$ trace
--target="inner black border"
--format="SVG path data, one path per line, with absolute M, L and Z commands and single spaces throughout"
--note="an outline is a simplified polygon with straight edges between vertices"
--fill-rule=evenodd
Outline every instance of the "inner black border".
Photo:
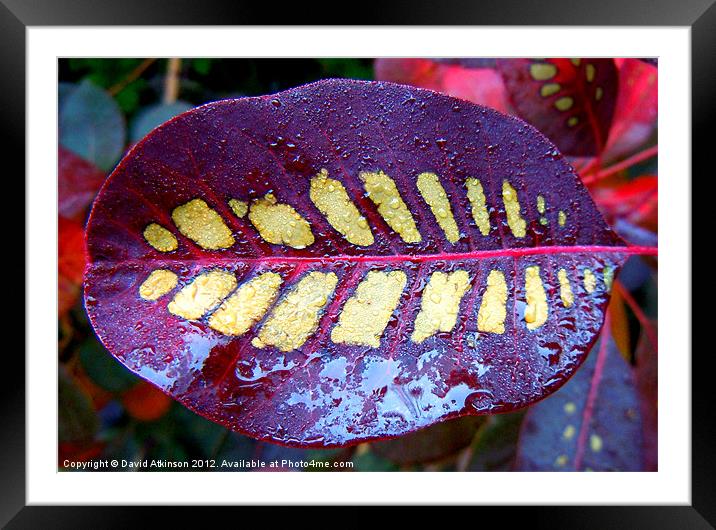
M 714 178 L 710 134 L 716 113 L 716 0 L 464 0 L 440 3 L 423 0 L 390 3 L 361 0 L 338 11 L 335 4 L 280 3 L 265 9 L 260 2 L 205 0 L 0 0 L 0 53 L 3 77 L 0 93 L 3 161 L 20 161 L 13 171 L 5 170 L 4 186 L 14 183 L 20 188 L 18 175 L 24 174 L 25 118 L 25 31 L 27 26 L 90 25 L 279 25 L 286 23 L 372 25 L 503 25 L 690 26 L 692 39 L 692 140 L 693 174 L 705 173 L 709 162 L 710 176 L 704 175 L 704 183 Z M 25 362 L 15 347 L 10 347 L 11 317 L 7 316 L 1 392 L 0 469 L 0 524 L 8 528 L 120 528 L 145 527 L 156 522 L 164 526 L 187 526 L 192 515 L 202 517 L 204 525 L 220 524 L 214 519 L 206 520 L 206 515 L 217 507 L 173 507 L 150 511 L 145 507 L 26 507 L 25 494 Z M 713 528 L 716 523 L 716 467 L 714 414 L 711 408 L 713 372 L 709 370 L 713 348 L 705 348 L 692 358 L 692 409 L 692 502 L 691 506 L 533 507 L 509 507 L 509 522 L 523 521 L 536 528 Z M 663 286 L 691 290 L 691 286 L 669 279 Z M 253 509 L 233 524 L 243 524 L 260 513 Z M 691 352 L 668 352 L 673 359 L 687 359 Z M 319 524 L 343 524 L 343 518 L 314 521 Z M 11 195 L 7 190 L 4 197 L 25 197 L 24 186 Z M 14 250 L 13 270 L 20 268 L 18 251 Z M 495 515 L 498 508 L 478 507 L 481 514 L 489 510 Z M 32 320 L 25 322 L 25 334 L 32 332 Z M 325 14 L 343 13 L 327 22 Z M 321 503 L 321 492 L 316 492 L 316 503 Z M 486 524 L 478 519 L 467 524 Z M 505 502 L 509 502 L 509 492 L 505 492 Z M 684 185 L 691 185 L 684 175 Z

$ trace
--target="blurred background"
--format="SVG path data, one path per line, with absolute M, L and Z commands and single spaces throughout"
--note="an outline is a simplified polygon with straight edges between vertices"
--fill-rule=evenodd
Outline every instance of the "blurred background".
M 99 343 L 86 317 L 81 298 L 84 251 L 84 226 L 93 197 L 124 153 L 157 125 L 195 106 L 220 99 L 267 94 L 325 78 L 381 79 L 433 89 L 526 118 L 547 134 L 515 98 L 491 59 L 111 59 L 60 59 L 59 63 L 58 108 L 59 143 L 58 150 L 58 310 L 59 396 L 58 469 L 65 470 L 63 462 L 110 458 L 131 460 L 158 459 L 178 461 L 204 460 L 326 462 L 343 471 L 444 470 L 448 471 L 567 470 L 652 470 L 656 468 L 657 261 L 653 258 L 631 257 L 615 284 L 606 326 L 598 345 L 615 375 L 594 382 L 594 367 L 587 364 L 560 391 L 526 411 L 487 417 L 468 417 L 445 422 L 401 438 L 333 450 L 300 450 L 257 441 L 232 432 L 191 412 L 125 369 Z M 569 157 L 608 222 L 631 244 L 657 246 L 657 66 L 653 60 L 615 59 L 614 115 L 608 126 L 606 140 L 595 155 Z M 586 404 L 579 396 L 592 385 L 601 385 L 594 407 L 613 411 L 612 418 L 582 427 L 579 422 Z M 581 433 L 590 455 L 575 455 L 573 445 Z M 319 468 L 283 466 L 282 471 L 311 471 Z

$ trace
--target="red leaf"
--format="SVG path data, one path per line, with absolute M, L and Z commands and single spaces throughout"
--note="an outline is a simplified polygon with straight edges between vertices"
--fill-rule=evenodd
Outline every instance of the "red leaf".
M 152 131 L 119 165 L 95 201 L 88 225 L 89 262 L 84 299 L 92 323 L 107 349 L 132 371 L 157 385 L 196 412 L 253 437 L 302 446 L 342 445 L 403 434 L 454 416 L 509 411 L 532 403 L 558 388 L 579 366 L 602 323 L 611 275 L 635 248 L 629 248 L 607 227 L 572 168 L 543 136 L 521 121 L 475 105 L 429 91 L 385 83 L 334 80 L 319 82 L 270 96 L 215 102 L 191 111 Z M 570 283 L 574 304 L 562 302 L 559 277 L 563 273 Z M 476 224 L 465 186 L 469 184 L 480 224 L 490 222 L 485 236 Z M 480 178 L 489 215 L 483 218 L 474 180 Z M 431 201 L 450 200 L 431 211 L 417 185 Z M 443 223 L 454 218 L 459 234 Z M 250 204 L 248 217 L 245 212 L 237 200 Z
M 475 103 L 493 108 L 505 113 L 509 111 L 509 103 L 504 84 L 500 75 L 492 67 L 476 67 L 464 62 L 453 62 L 449 63 L 426 59 L 396 58 L 380 58 L 375 60 L 375 71 L 376 79 L 401 83 L 434 90 Z
M 58 222 L 58 311 L 60 316 L 67 312 L 75 303 L 80 293 L 80 286 L 86 261 L 85 250 L 84 231 L 81 225 L 75 221 L 59 217 Z
M 591 156 L 600 153 L 605 146 L 614 111 L 618 82 L 618 74 L 613 59 L 503 59 L 496 62 L 502 75 L 511 101 L 519 116 L 532 124 L 556 144 L 563 153 L 572 156 Z
M 83 222 L 88 207 L 91 203 L 105 179 L 105 174 L 90 163 L 60 146 L 58 152 L 58 199 L 59 215 L 71 219 Z
M 644 469 L 643 461 L 641 423 L 638 400 L 632 370 L 619 353 L 605 326 L 602 338 L 594 348 L 581 370 L 564 387 L 549 398 L 529 409 L 522 427 L 516 464 L 516 469 L 523 471 L 639 471 Z
M 154 386 L 145 382 L 141 382 L 125 392 L 122 396 L 122 403 L 129 415 L 136 419 L 143 421 L 153 421 L 163 416 L 169 410 L 171 403 L 171 399 L 166 395 Z
M 654 135 L 657 125 L 658 103 L 658 74 L 657 67 L 637 59 L 618 59 L 617 63 L 619 70 L 619 88 L 613 120 L 602 162 L 607 163 L 629 154 L 639 148 Z
M 655 232 L 658 227 L 658 177 L 653 175 L 644 175 L 617 185 L 609 183 L 593 188 L 594 198 L 601 211 L 609 221 L 614 222 L 618 219 L 623 219 Z

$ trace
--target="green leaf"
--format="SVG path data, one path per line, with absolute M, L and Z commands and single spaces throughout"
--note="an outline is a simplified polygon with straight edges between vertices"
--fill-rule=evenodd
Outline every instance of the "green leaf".
M 79 351 L 80 361 L 85 371 L 92 380 L 99 386 L 107 391 L 117 393 L 128 389 L 136 384 L 140 380 L 122 365 L 105 350 L 103 346 L 93 339 L 89 339 L 82 344 Z
M 93 439 L 99 425 L 98 418 L 90 398 L 75 382 L 62 365 L 58 373 L 58 438 L 60 442 L 69 442 L 84 441 Z

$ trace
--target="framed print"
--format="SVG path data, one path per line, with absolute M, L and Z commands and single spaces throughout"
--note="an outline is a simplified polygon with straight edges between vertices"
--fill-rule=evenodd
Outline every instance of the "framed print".
M 20 152 L 26 123 L 26 363 L 15 356 L 6 388 L 3 521 L 14 527 L 71 524 L 75 506 L 116 504 L 129 515 L 137 504 L 530 505 L 561 526 L 708 526 L 713 523 L 711 419 L 699 394 L 710 371 L 691 350 L 691 166 L 698 167 L 712 107 L 715 9 L 709 2 L 617 4 L 551 2 L 537 10 L 520 3 L 451 6 L 432 16 L 415 3 L 408 12 L 385 8 L 379 19 L 351 21 L 357 26 L 265 26 L 255 6 L 243 5 L 241 25 L 232 25 L 237 5 L 180 3 L 168 13 L 158 5 L 3 2 L 7 155 Z M 130 524 L 112 508 L 84 508 L 99 526 Z

